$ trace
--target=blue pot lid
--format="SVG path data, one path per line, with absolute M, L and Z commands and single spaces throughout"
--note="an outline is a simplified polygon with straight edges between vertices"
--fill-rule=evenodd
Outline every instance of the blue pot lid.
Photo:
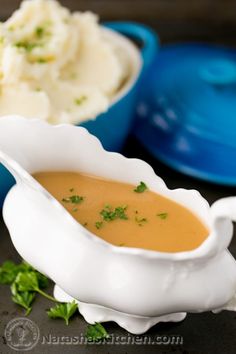
M 236 51 L 225 47 L 192 44 L 184 45 L 170 45 L 162 47 L 152 67 L 146 75 L 143 80 L 137 114 L 135 133 L 150 152 L 175 168 L 196 177 L 219 183 L 236 185 L 236 134 Z

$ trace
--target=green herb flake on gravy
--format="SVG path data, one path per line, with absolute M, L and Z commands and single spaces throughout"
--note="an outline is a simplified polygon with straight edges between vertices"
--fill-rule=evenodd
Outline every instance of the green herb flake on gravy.
M 77 195 L 72 195 L 74 196 L 70 196 L 62 199 L 62 202 L 65 203 L 80 204 L 84 199 L 84 197 Z
M 147 219 L 145 218 L 141 218 L 136 216 L 135 219 L 136 223 L 140 226 L 143 226 L 147 221 Z
M 101 217 L 102 215 L 103 220 L 108 221 L 108 222 L 117 219 L 127 220 L 128 218 L 128 217 L 125 212 L 127 208 L 127 206 L 121 206 L 114 208 L 113 209 L 110 205 L 106 205 L 102 210 L 100 213 Z
M 158 217 L 163 220 L 167 219 L 168 215 L 168 213 L 164 212 L 166 213 L 161 213 L 157 214 Z
M 103 227 L 103 222 L 102 221 L 98 221 L 94 223 L 96 224 L 95 225 L 97 229 L 101 229 L 102 225 Z
M 134 192 L 138 193 L 142 193 L 146 190 L 148 189 L 148 188 L 145 183 L 141 181 L 139 185 L 134 189 Z

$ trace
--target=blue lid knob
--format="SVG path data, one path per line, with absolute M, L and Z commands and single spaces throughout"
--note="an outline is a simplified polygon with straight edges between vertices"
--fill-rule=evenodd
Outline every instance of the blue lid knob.
M 236 82 L 236 64 L 234 61 L 223 59 L 218 59 L 207 62 L 205 65 L 204 64 L 201 68 L 199 72 L 201 78 L 205 81 L 211 84 L 218 85 L 227 85 L 232 84 Z

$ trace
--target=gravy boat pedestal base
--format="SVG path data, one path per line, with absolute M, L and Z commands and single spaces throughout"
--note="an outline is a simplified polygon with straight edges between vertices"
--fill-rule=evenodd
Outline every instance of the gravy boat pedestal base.
M 75 299 L 69 295 L 57 285 L 55 285 L 54 290 L 54 297 L 60 302 L 70 302 L 74 301 L 78 304 L 78 308 L 80 313 L 88 323 L 92 324 L 104 322 L 112 321 L 116 323 L 121 327 L 133 334 L 142 334 L 149 330 L 153 326 L 161 322 L 179 322 L 185 319 L 187 313 L 185 312 L 169 314 L 161 316 L 153 317 L 138 316 L 120 312 L 109 308 L 98 305 L 81 302 Z

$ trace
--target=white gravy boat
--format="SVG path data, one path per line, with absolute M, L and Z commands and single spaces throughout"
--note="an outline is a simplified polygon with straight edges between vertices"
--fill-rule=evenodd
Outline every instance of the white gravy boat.
M 108 321 L 114 321 L 130 332 L 138 334 L 143 333 L 156 323 L 163 321 L 180 321 L 185 317 L 187 312 L 218 311 L 224 309 L 236 311 L 236 262 L 227 249 L 232 237 L 233 229 L 231 220 L 236 220 L 236 198 L 227 198 L 219 200 L 210 208 L 207 202 L 197 191 L 181 189 L 169 190 L 148 164 L 138 159 L 129 159 L 119 154 L 105 151 L 98 140 L 83 128 L 69 125 L 51 126 L 39 120 L 27 120 L 21 117 L 11 116 L 0 118 L 0 160 L 14 176 L 17 182 L 7 195 L 3 210 L 3 216 L 16 249 L 23 258 L 38 270 L 45 274 L 55 282 L 54 296 L 61 301 L 69 301 L 73 299 L 78 300 L 80 312 L 89 323 Z M 141 181 L 145 182 L 151 190 L 167 197 L 190 209 L 209 229 L 209 237 L 197 248 L 189 252 L 165 253 L 134 248 L 117 247 L 104 241 L 80 225 L 30 174 L 41 171 L 78 171 L 136 185 Z

